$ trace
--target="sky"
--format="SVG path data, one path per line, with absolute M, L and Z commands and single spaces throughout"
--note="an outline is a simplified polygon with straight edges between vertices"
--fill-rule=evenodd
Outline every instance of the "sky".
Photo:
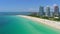
M 59 2 L 60 4 L 60 0 L 0 0 L 0 12 L 29 12 L 33 11 L 31 12 L 35 11 L 39 11 L 39 6 L 44 6 L 44 7 L 48 5 L 51 6 L 53 6 L 53 4 L 56 4 L 60 6 Z

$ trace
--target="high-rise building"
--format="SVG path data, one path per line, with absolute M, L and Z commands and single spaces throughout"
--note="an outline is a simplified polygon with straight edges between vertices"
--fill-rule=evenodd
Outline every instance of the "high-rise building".
M 39 10 L 39 14 L 40 16 L 44 16 L 45 15 L 44 8 L 43 6 L 40 6 Z
M 50 11 L 50 7 L 48 5 L 46 8 L 46 15 L 47 17 L 51 17 Z
M 59 6 L 55 4 L 54 5 L 54 17 L 59 17 Z

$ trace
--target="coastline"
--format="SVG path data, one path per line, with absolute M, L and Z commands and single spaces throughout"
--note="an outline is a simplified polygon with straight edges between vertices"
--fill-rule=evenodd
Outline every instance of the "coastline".
M 60 22 L 48 20 L 47 19 L 43 19 L 34 17 L 22 15 L 17 15 L 17 16 L 29 19 L 37 22 L 42 23 L 48 25 L 57 29 L 60 29 Z

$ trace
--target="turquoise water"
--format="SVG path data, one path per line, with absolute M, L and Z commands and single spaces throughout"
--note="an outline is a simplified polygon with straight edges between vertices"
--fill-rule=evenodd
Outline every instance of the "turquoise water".
M 56 29 L 43 24 L 35 22 L 31 20 L 24 18 L 16 16 L 0 16 L 0 34 L 60 34 L 60 30 L 58 30 Z

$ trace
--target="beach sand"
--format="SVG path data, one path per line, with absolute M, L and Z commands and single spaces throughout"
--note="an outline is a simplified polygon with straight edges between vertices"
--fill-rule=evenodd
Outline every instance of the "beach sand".
M 48 20 L 47 19 L 43 19 L 35 17 L 28 16 L 22 15 L 16 15 L 18 16 L 29 19 L 37 22 L 42 23 L 48 25 L 57 29 L 60 29 L 60 22 Z

